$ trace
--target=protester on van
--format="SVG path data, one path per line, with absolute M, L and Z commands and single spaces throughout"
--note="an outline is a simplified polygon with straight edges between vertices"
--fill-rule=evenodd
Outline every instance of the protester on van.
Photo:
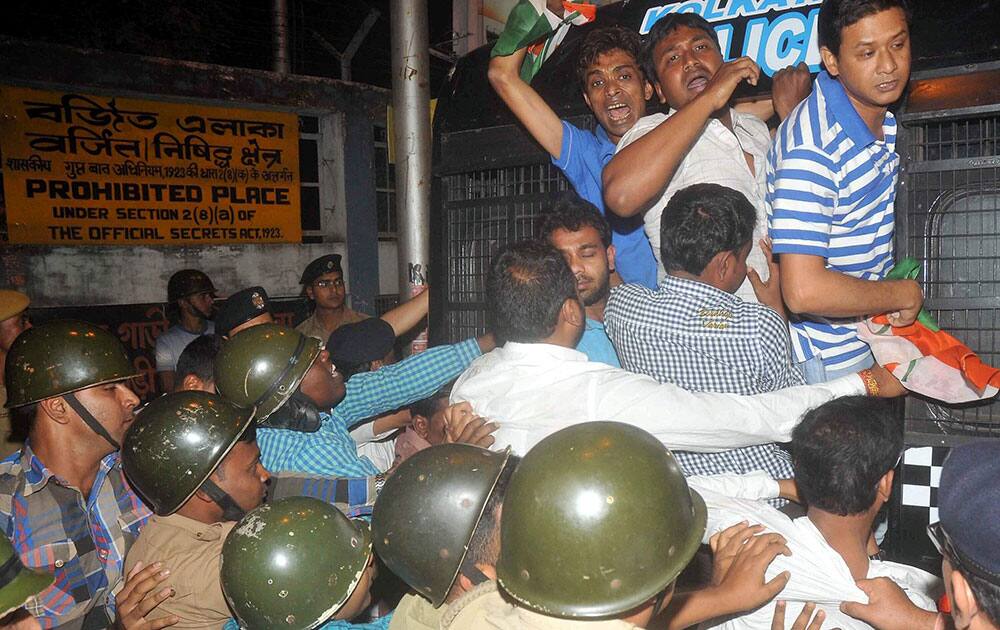
M 569 193 L 554 204 L 552 208 L 541 217 L 538 230 L 539 238 L 546 241 L 561 252 L 577 281 L 577 290 L 585 308 L 586 318 L 585 329 L 576 348 L 592 361 L 601 362 L 616 367 L 621 367 L 619 358 L 605 329 L 605 309 L 611 288 L 611 275 L 616 265 L 616 250 L 612 242 L 613 237 L 609 224 L 594 206 L 573 193 Z
M 748 275 L 747 262 L 756 220 L 755 208 L 742 193 L 716 184 L 695 184 L 676 193 L 664 208 L 661 223 L 661 255 L 666 273 L 656 292 L 637 285 L 622 285 L 611 290 L 606 313 L 606 327 L 626 369 L 694 391 L 712 391 L 751 395 L 805 383 L 792 361 L 787 330 L 776 269 L 767 283 L 761 282 L 754 271 L 749 272 L 763 303 L 746 302 L 733 295 Z M 792 477 L 791 459 L 777 444 L 771 443 L 716 453 L 673 452 L 686 474 L 744 473 L 763 469 L 777 479 Z
M 748 56 L 724 63 L 715 29 L 700 14 L 672 12 L 655 23 L 643 42 L 642 67 L 654 85 L 660 102 L 669 105 L 671 113 L 646 116 L 621 138 L 615 155 L 603 172 L 604 196 L 609 211 L 626 218 L 642 217 L 655 256 L 660 257 L 660 213 L 675 192 L 692 184 L 707 182 L 723 185 L 743 193 L 756 208 L 757 222 L 748 264 L 763 276 L 769 268 L 758 242 L 765 236 L 765 164 L 771 136 L 766 124 L 757 117 L 731 108 L 732 95 L 740 83 L 756 84 L 761 70 Z M 771 98 L 779 117 L 783 117 L 807 94 L 809 74 L 804 65 L 775 74 Z M 758 301 L 751 283 L 744 281 L 736 294 L 745 301 Z M 665 272 L 661 267 L 657 269 L 661 281 Z
M 550 155 L 553 163 L 562 170 L 579 195 L 605 213 L 602 193 L 601 172 L 614 153 L 615 144 L 646 112 L 646 102 L 652 95 L 652 89 L 639 64 L 640 38 L 634 31 L 617 26 L 592 30 L 585 38 L 578 54 L 576 79 L 580 85 L 584 100 L 598 122 L 595 131 L 584 130 L 559 117 L 534 89 L 520 77 L 519 70 L 527 50 L 523 48 L 512 55 L 494 57 L 489 64 L 489 82 L 518 119 Z M 613 222 L 612 242 L 616 252 L 616 269 L 625 282 L 636 282 L 652 288 L 656 286 L 656 263 L 650 246 L 639 221 L 623 221 L 608 217 Z M 558 12 L 562 11 L 561 3 L 556 2 Z
M 863 394 L 894 397 L 906 392 L 889 371 L 879 367 L 820 386 L 799 386 L 753 396 L 708 392 L 691 392 L 674 385 L 589 360 L 575 349 L 585 325 L 585 312 L 576 288 L 576 280 L 560 253 L 545 242 L 527 241 L 508 246 L 496 256 L 487 281 L 487 301 L 496 334 L 507 343 L 472 362 L 453 387 L 452 402 L 468 401 L 476 413 L 497 422 L 496 449 L 510 445 L 517 454 L 526 453 L 544 437 L 562 428 L 588 420 L 611 420 L 634 424 L 654 434 L 670 448 L 709 452 L 790 439 L 791 431 L 807 410 L 839 396 Z
M 893 265 L 894 206 L 900 161 L 896 151 L 897 123 L 888 107 L 900 99 L 909 79 L 910 65 L 909 12 L 905 0 L 824 0 L 817 22 L 820 51 L 826 69 L 817 76 L 812 94 L 779 128 L 768 158 L 766 199 L 774 254 L 779 255 L 782 293 L 792 314 L 791 329 L 794 351 L 808 382 L 817 382 L 870 366 L 874 360 L 868 345 L 858 338 L 856 323 L 863 316 L 888 313 L 892 325 L 904 326 L 914 322 L 924 299 L 916 280 L 883 280 Z

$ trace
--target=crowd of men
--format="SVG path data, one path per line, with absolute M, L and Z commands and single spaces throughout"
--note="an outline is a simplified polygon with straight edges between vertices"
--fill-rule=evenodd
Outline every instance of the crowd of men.
M 903 0 L 824 0 L 818 18 L 824 69 L 812 83 L 804 66 L 776 74 L 772 100 L 743 112 L 729 106 L 737 84 L 757 81 L 760 69 L 748 57 L 724 62 L 712 26 L 693 13 L 670 14 L 643 39 L 622 28 L 591 29 L 581 49 L 578 80 L 598 126 L 591 132 L 562 121 L 518 73 L 525 51 L 490 61 L 489 82 L 575 187 L 541 217 L 535 239 L 501 247 L 485 279 L 490 333 L 397 360 L 395 341 L 427 316 L 427 291 L 376 319 L 350 310 L 339 254 L 312 260 L 300 278 L 313 313 L 295 329 L 277 324 L 263 286 L 236 290 L 216 309 L 216 287 L 202 270 L 179 270 L 166 285 L 172 325 L 156 342 L 157 371 L 165 394 L 141 406 L 129 383 L 137 374 L 121 341 L 98 325 L 75 320 L 29 324 L 25 295 L 0 290 L 0 367 L 3 371 L 4 446 L 11 449 L 0 470 L 0 628 L 361 628 L 399 630 L 473 629 L 786 628 L 972 629 L 1000 627 L 1000 444 L 984 441 L 953 448 L 943 468 L 938 496 L 940 520 L 927 530 L 942 556 L 941 577 L 883 558 L 878 530 L 903 450 L 902 424 L 890 399 L 906 392 L 853 332 L 859 317 L 884 313 L 899 327 L 913 323 L 923 301 L 914 281 L 882 279 L 892 266 L 893 203 L 898 176 L 895 120 L 887 108 L 903 94 L 909 73 L 908 10 Z M 644 115 L 653 94 L 670 112 Z M 26 441 L 15 443 L 10 426 L 26 427 Z M 773 137 L 763 118 L 781 120 Z

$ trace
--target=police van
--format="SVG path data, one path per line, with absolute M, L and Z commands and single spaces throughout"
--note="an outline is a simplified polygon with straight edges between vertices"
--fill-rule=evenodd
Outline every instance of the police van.
M 902 160 L 896 207 L 896 255 L 919 260 L 926 305 L 944 329 L 959 337 L 988 363 L 1000 366 L 1000 37 L 1000 1 L 911 0 L 913 66 L 908 94 L 892 108 L 901 126 L 897 148 Z M 487 324 L 484 283 L 492 256 L 501 245 L 533 236 L 535 219 L 557 193 L 570 186 L 542 149 L 524 131 L 490 87 L 487 79 L 488 45 L 461 58 L 438 101 L 435 117 L 431 267 L 434 286 L 430 335 L 432 343 L 454 342 L 482 332 Z M 658 19 L 675 12 L 697 12 L 714 25 L 726 59 L 748 55 L 760 65 L 763 77 L 756 87 L 742 86 L 733 97 L 739 102 L 768 97 L 771 76 L 781 68 L 804 61 L 814 74 L 821 69 L 815 33 L 820 0 L 632 0 L 600 7 L 595 22 L 571 29 L 531 83 L 560 117 L 590 129 L 594 124 L 575 77 L 576 52 L 589 29 L 617 24 L 645 34 Z M 907 453 L 896 480 L 886 547 L 896 558 L 934 570 L 941 562 L 925 535 L 926 524 L 937 520 L 936 484 L 948 447 L 972 439 L 1000 436 L 1000 402 L 948 407 L 910 396 L 905 403 Z

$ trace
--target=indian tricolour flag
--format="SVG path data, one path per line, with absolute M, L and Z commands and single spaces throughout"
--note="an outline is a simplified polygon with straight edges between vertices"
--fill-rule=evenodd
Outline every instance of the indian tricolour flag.
M 932 330 L 919 321 L 904 327 L 891 327 L 885 314 L 867 319 L 857 325 L 860 338 L 870 345 L 875 360 L 895 375 L 908 390 L 942 402 L 956 404 L 992 398 L 1000 391 L 1000 370 L 985 363 L 970 349 L 955 337 L 941 330 Z
M 1000 391 L 1000 370 L 985 363 L 969 348 L 957 338 L 939 329 L 934 319 L 925 309 L 921 309 L 916 321 L 909 326 L 895 327 L 890 324 L 886 315 L 871 317 L 857 324 L 859 337 L 869 345 L 876 362 L 892 372 L 908 390 L 942 402 L 956 404 L 992 398 Z M 890 280 L 918 279 L 921 266 L 917 260 L 909 257 L 901 259 L 885 277 Z
M 503 32 L 492 49 L 491 56 L 509 56 L 519 49 L 527 47 L 528 52 L 521 68 L 520 75 L 523 80 L 530 83 L 541 67 L 562 41 L 572 25 L 581 25 L 594 20 L 596 16 L 596 4 L 562 1 L 562 17 L 548 9 L 545 0 L 520 0 L 509 15 Z

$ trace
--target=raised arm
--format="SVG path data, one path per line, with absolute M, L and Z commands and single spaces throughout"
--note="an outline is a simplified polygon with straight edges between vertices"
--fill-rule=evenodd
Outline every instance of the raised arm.
M 620 217 L 631 217 L 643 213 L 660 194 L 672 178 L 677 168 L 701 134 L 708 119 L 717 111 L 726 107 L 737 85 L 745 79 L 755 85 L 760 69 L 750 58 L 743 57 L 722 65 L 701 93 L 650 132 L 621 147 L 603 171 L 604 200 L 607 208 Z
M 563 130 L 561 120 L 535 90 L 520 77 L 520 68 L 526 54 L 526 49 L 521 49 L 509 56 L 498 56 L 491 59 L 489 64 L 488 75 L 490 83 L 496 92 L 531 135 L 550 155 L 557 159 L 560 157 Z
M 425 289 L 422 293 L 383 314 L 380 318 L 393 328 L 395 336 L 399 337 L 412 329 L 427 315 L 429 307 L 429 289 Z

